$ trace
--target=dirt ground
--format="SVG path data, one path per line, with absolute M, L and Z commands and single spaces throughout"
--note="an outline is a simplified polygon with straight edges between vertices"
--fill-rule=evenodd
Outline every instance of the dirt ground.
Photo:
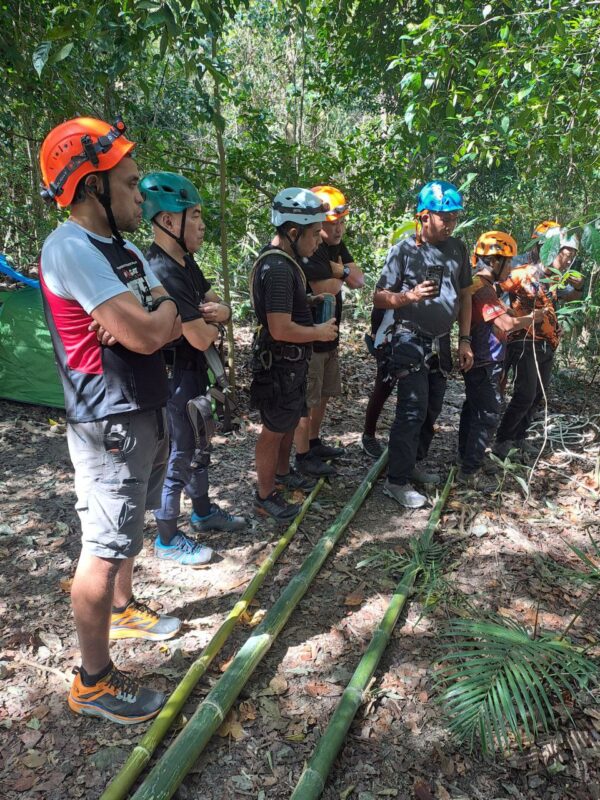
M 433 663 L 441 654 L 438 635 L 448 618 L 461 614 L 470 603 L 482 612 L 495 612 L 543 629 L 561 632 L 589 593 L 583 586 L 550 579 L 543 562 L 578 566 L 566 543 L 589 549 L 589 534 L 599 539 L 596 453 L 569 459 L 559 452 L 545 455 L 536 470 L 528 503 L 518 483 L 508 474 L 500 491 L 485 494 L 453 490 L 438 535 L 444 546 L 446 588 L 437 605 L 424 610 L 415 598 L 404 621 L 398 626 L 331 773 L 323 798 L 359 800 L 425 798 L 464 800 L 527 798 L 597 800 L 600 796 L 600 711 L 592 698 L 572 709 L 573 723 L 565 718 L 560 729 L 492 763 L 458 745 L 450 736 L 433 689 Z M 70 612 L 69 588 L 79 552 L 79 530 L 63 421 L 57 410 L 0 402 L 0 596 L 2 653 L 0 663 L 0 797 L 56 800 L 99 797 L 144 731 L 144 727 L 122 727 L 73 715 L 66 705 L 66 692 L 79 656 Z M 403 511 L 382 493 L 382 477 L 234 705 L 226 721 L 177 792 L 176 798 L 280 800 L 289 796 L 385 608 L 399 575 L 393 562 L 424 527 L 429 510 Z M 225 507 L 248 516 L 247 533 L 206 537 L 221 559 L 203 571 L 181 568 L 153 559 L 154 523 L 148 515 L 144 550 L 136 567 L 136 594 L 157 609 L 182 616 L 186 623 L 179 638 L 159 644 L 133 640 L 114 643 L 113 656 L 119 667 L 147 677 L 154 687 L 171 690 L 218 627 L 277 538 L 277 529 L 252 515 L 253 447 L 258 428 L 257 417 L 251 413 L 245 436 L 218 437 L 211 467 L 212 497 Z M 364 352 L 359 333 L 347 333 L 342 347 L 346 397 L 332 403 L 324 433 L 348 448 L 336 478 L 319 495 L 300 530 L 258 594 L 252 610 L 255 623 L 272 605 L 320 536 L 354 492 L 372 462 L 358 449 L 367 393 L 374 376 L 374 363 Z M 463 382 L 452 378 L 429 462 L 447 472 L 454 456 Z M 549 410 L 596 413 L 599 397 L 577 379 L 556 377 Z M 252 628 L 240 624 L 186 706 L 187 717 L 215 683 Z M 571 631 L 575 641 L 599 651 L 600 608 L 591 604 Z M 394 414 L 391 400 L 380 421 L 383 436 Z M 242 405 L 246 397 L 247 373 L 240 368 Z M 243 362 L 248 335 L 241 337 Z M 387 555 L 360 565 L 385 550 Z

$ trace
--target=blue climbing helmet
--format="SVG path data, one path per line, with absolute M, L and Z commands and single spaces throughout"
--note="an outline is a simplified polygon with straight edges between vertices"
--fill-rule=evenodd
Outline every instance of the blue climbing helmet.
M 424 211 L 439 212 L 444 212 L 463 211 L 463 206 L 462 195 L 454 184 L 441 180 L 435 180 L 427 183 L 422 187 L 418 195 L 416 212 L 418 214 Z

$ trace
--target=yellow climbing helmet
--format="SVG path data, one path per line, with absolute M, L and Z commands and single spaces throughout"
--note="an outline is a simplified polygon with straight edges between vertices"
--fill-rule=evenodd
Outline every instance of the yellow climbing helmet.
M 560 231 L 560 225 L 558 222 L 551 220 L 544 220 L 536 226 L 532 234 L 532 239 L 546 239 L 551 231 L 550 235 L 554 235 Z
M 496 256 L 504 258 L 511 258 L 517 255 L 517 244 L 514 238 L 505 232 L 499 231 L 488 231 L 480 236 L 475 246 L 472 258 L 472 265 L 476 266 L 478 259 L 490 256 Z

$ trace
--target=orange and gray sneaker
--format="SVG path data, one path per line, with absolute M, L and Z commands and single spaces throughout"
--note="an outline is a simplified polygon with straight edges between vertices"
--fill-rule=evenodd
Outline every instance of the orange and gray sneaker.
M 80 668 L 74 669 L 75 677 L 68 696 L 68 704 L 72 711 L 81 715 L 101 717 L 120 724 L 137 724 L 151 719 L 158 714 L 166 699 L 163 693 L 139 686 L 136 682 L 111 664 L 108 673 L 99 679 L 91 687 L 84 684 Z
M 167 640 L 176 636 L 181 627 L 181 619 L 158 614 L 146 605 L 132 598 L 124 609 L 112 612 L 109 636 L 111 640 L 130 638 L 138 638 L 157 641 Z

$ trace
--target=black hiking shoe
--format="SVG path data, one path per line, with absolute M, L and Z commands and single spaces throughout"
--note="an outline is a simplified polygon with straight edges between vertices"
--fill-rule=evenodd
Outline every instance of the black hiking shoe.
M 319 477 L 336 475 L 337 473 L 335 467 L 322 461 L 321 459 L 314 456 L 311 453 L 304 458 L 300 460 L 296 456 L 295 465 L 297 470 L 304 475 Z
M 313 477 L 299 473 L 294 467 L 291 467 L 288 473 L 284 475 L 275 474 L 275 483 L 277 487 L 285 488 L 291 490 L 312 491 L 315 487 L 318 481 Z
M 371 458 L 375 460 L 379 459 L 384 452 L 384 448 L 376 437 L 363 434 L 361 440 L 361 446 L 364 452 Z
M 309 448 L 309 453 L 310 457 L 315 457 L 319 459 L 336 459 L 345 455 L 346 451 L 344 448 L 328 445 L 319 441 L 319 443 Z
M 255 512 L 263 516 L 268 516 L 278 521 L 284 522 L 293 520 L 297 515 L 301 508 L 300 504 L 287 503 L 281 494 L 274 490 L 270 495 L 263 499 L 259 496 L 258 492 L 255 493 L 254 508 Z

